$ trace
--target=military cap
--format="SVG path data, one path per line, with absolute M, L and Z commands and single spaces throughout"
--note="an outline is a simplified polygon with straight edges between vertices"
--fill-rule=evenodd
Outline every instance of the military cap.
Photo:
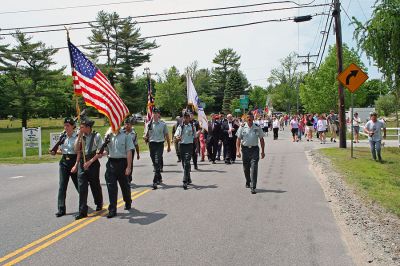
M 160 113 L 160 109 L 156 107 L 153 108 L 153 113 Z
M 82 118 L 80 124 L 83 125 L 87 126 L 88 127 L 93 127 L 94 123 L 94 121 L 87 118 L 83 119 Z
M 133 117 L 130 116 L 126 118 L 124 122 L 126 124 L 133 124 L 133 119 L 134 121 Z
M 74 119 L 70 118 L 71 117 L 66 117 L 64 120 L 64 124 L 67 123 L 73 126 L 75 125 L 75 123 Z

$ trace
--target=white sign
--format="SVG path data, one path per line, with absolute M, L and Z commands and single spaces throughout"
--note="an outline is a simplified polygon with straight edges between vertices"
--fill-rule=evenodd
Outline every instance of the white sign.
M 60 134 L 61 133 L 50 133 L 50 148 L 48 149 L 52 149 L 59 140 Z
M 26 155 L 26 148 L 39 148 L 39 157 L 40 159 L 42 154 L 41 145 L 41 128 L 24 128 L 23 126 L 22 130 L 23 146 L 23 156 L 25 159 Z

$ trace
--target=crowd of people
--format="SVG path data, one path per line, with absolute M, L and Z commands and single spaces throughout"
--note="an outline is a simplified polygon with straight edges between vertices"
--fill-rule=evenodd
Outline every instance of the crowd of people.
M 291 142 L 299 142 L 304 138 L 308 141 L 313 141 L 314 133 L 321 144 L 326 144 L 327 132 L 330 132 L 330 142 L 336 142 L 338 126 L 338 116 L 332 111 L 328 114 L 309 114 L 297 115 L 277 114 L 255 116 L 253 112 L 249 112 L 246 116 L 236 118 L 229 114 L 212 114 L 206 129 L 201 127 L 191 111 L 183 109 L 182 116 L 177 117 L 170 137 L 167 125 L 161 118 L 160 109 L 154 108 L 152 118 L 145 126 L 143 139 L 148 145 L 154 173 L 152 188 L 157 189 L 163 182 L 162 176 L 163 170 L 163 155 L 166 141 L 167 145 L 167 152 L 171 152 L 171 140 L 174 146 L 177 158 L 177 162 L 181 162 L 183 170 L 183 189 L 187 190 L 192 183 L 191 172 L 191 161 L 195 170 L 198 170 L 198 160 L 202 161 L 208 160 L 212 165 L 221 160 L 227 165 L 235 164 L 236 158 L 242 158 L 243 169 L 245 180 L 245 187 L 250 188 L 251 194 L 256 194 L 256 190 L 258 170 L 258 160 L 265 157 L 264 146 L 264 137 L 268 135 L 268 131 L 273 131 L 273 140 L 278 140 L 279 132 L 289 127 L 292 135 Z M 131 194 L 132 170 L 134 155 L 138 161 L 140 157 L 138 141 L 138 136 L 133 126 L 132 118 L 126 118 L 123 128 L 116 132 L 108 131 L 103 139 L 101 135 L 93 130 L 94 121 L 87 118 L 81 119 L 79 131 L 75 130 L 75 119 L 65 118 L 63 139 L 57 152 L 62 155 L 59 165 L 58 211 L 55 216 L 60 217 L 66 214 L 65 198 L 70 177 L 79 193 L 79 205 L 77 219 L 81 219 L 88 216 L 87 198 L 89 185 L 92 192 L 97 211 L 101 211 L 103 207 L 103 198 L 99 175 L 100 171 L 99 159 L 103 156 L 108 156 L 106 167 L 105 178 L 110 201 L 107 218 L 111 218 L 117 215 L 117 197 L 119 184 L 125 203 L 125 210 L 131 209 Z M 386 134 L 385 124 L 377 119 L 377 113 L 371 113 L 371 120 L 364 126 L 364 132 L 368 135 L 373 159 L 382 161 L 381 152 L 381 130 Z M 353 126 L 356 134 L 355 142 L 359 141 L 358 135 L 361 121 L 355 112 Z M 52 155 L 56 151 L 52 149 Z

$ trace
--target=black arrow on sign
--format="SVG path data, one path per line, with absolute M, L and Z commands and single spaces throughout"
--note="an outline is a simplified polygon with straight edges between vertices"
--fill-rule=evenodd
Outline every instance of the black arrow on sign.
M 352 77 L 356 77 L 358 73 L 358 70 L 352 70 L 348 76 L 346 78 L 346 85 L 349 85 L 350 81 L 351 76 Z

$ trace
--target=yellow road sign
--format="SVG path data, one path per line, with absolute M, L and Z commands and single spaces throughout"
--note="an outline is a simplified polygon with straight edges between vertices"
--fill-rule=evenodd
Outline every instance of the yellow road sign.
M 353 93 L 368 79 L 368 75 L 364 72 L 356 65 L 352 63 L 352 64 L 348 67 L 341 73 L 337 76 L 337 79 L 352 93 Z

